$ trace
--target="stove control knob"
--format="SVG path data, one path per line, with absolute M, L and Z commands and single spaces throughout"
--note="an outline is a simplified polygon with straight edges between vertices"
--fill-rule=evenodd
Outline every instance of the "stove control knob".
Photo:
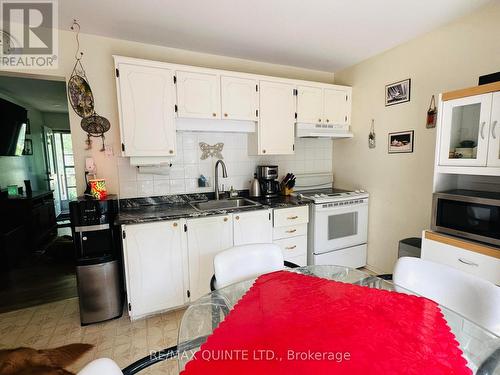
M 358 190 L 355 190 L 355 193 L 360 193 L 362 191 Z
M 314 198 L 319 198 L 320 197 L 317 193 L 316 195 L 315 193 Z
M 365 193 L 365 190 L 361 190 L 363 189 L 359 190 L 360 193 Z

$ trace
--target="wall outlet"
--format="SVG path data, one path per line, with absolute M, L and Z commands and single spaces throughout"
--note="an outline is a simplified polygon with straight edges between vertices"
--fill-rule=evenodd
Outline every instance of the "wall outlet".
M 87 157 L 85 161 L 85 171 L 91 173 L 95 174 L 96 172 L 96 166 L 93 158 L 89 157 Z

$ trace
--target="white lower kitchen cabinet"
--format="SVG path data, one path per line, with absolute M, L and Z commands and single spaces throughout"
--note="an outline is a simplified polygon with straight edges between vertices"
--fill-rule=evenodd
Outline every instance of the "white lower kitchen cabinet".
M 237 213 L 233 215 L 234 246 L 259 243 L 272 243 L 273 238 L 272 213 L 270 209 L 266 210 L 261 210 Z
M 459 238 L 429 231 L 424 231 L 422 241 L 421 258 L 427 260 L 447 265 L 490 281 L 500 286 L 500 256 L 497 249 L 489 246 Z
M 309 219 L 309 207 L 306 205 L 303 206 L 291 207 L 288 208 L 274 209 L 273 214 L 273 243 L 277 244 L 281 249 L 285 260 L 303 266 L 307 266 L 307 227 Z
M 188 280 L 188 261 L 184 238 L 183 219 L 173 221 L 162 221 L 150 223 L 127 225 L 122 225 L 123 237 L 123 249 L 129 314 L 132 320 L 158 312 L 184 305 L 188 300 L 187 292 Z
M 233 247 L 233 220 L 232 215 L 226 215 L 222 216 L 213 216 L 186 220 L 187 240 L 189 267 L 189 287 L 191 302 L 206 294 L 210 291 L 210 281 L 214 272 L 213 261 L 215 255 L 221 251 Z

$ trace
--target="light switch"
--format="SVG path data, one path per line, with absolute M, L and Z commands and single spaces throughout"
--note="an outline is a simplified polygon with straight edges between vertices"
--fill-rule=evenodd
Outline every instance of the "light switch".
M 91 157 L 87 157 L 85 161 L 85 171 L 89 172 L 90 173 L 96 173 L 96 166 L 93 158 Z

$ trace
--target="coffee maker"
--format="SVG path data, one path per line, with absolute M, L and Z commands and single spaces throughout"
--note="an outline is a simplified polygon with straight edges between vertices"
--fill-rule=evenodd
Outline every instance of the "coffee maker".
M 260 184 L 262 196 L 267 198 L 276 197 L 279 191 L 279 182 L 277 181 L 278 175 L 278 166 L 269 165 L 267 166 L 258 166 L 257 171 L 258 179 Z

